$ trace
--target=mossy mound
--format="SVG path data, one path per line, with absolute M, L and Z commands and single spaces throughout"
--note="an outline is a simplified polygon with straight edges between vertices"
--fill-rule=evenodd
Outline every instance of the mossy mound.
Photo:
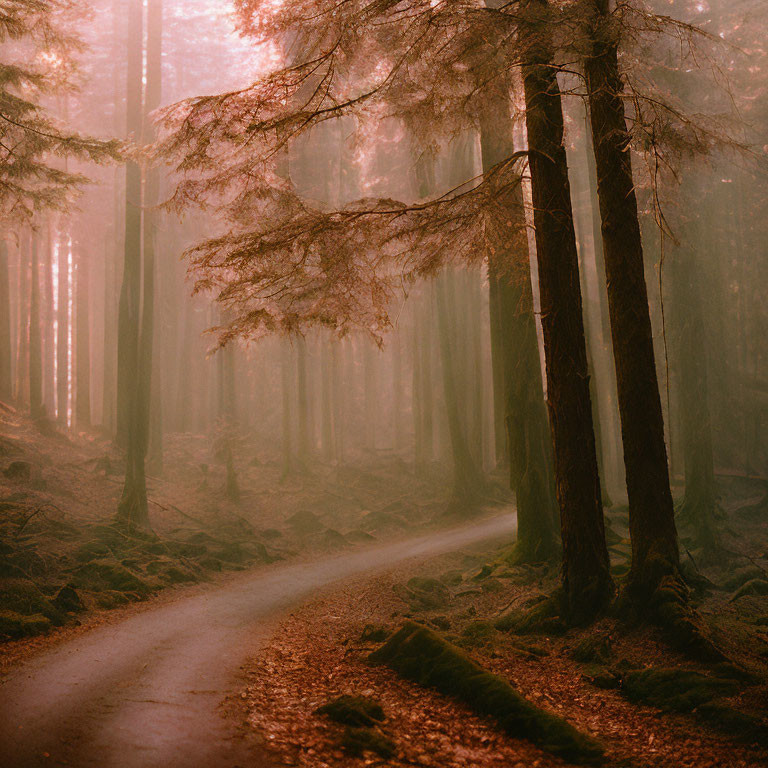
M 612 690 L 620 688 L 622 680 L 621 673 L 614 669 L 606 668 L 596 664 L 590 664 L 585 667 L 583 675 L 583 679 L 600 689 L 605 690 Z
M 24 615 L 10 610 L 0 610 L 0 636 L 12 639 L 31 636 L 43 633 L 51 628 L 52 624 L 51 620 L 41 614 Z
M 101 560 L 84 564 L 75 571 L 73 582 L 75 586 L 96 591 L 115 591 L 125 593 L 132 593 L 137 596 L 146 596 L 152 591 L 150 586 L 123 566 L 106 560 Z
M 576 662 L 586 664 L 597 664 L 602 665 L 607 664 L 611 657 L 612 653 L 610 639 L 605 635 L 597 634 L 585 637 L 574 647 L 570 653 L 570 657 Z
M 372 728 L 347 727 L 342 738 L 341 745 L 346 752 L 355 757 L 361 757 L 367 752 L 372 752 L 385 760 L 392 758 L 396 750 L 395 744 L 391 738 Z
M 380 643 L 385 641 L 390 636 L 390 631 L 383 627 L 378 627 L 372 624 L 368 624 L 364 628 L 360 638 L 361 642 L 369 642 Z
M 450 602 L 451 594 L 447 587 L 437 579 L 425 577 L 413 577 L 403 586 L 399 584 L 396 590 L 400 597 L 411 603 L 415 609 L 426 609 L 443 608 Z
M 768 724 L 755 715 L 743 712 L 717 701 L 712 701 L 700 706 L 697 711 L 697 715 L 705 721 L 727 734 L 749 743 L 755 743 L 768 747 Z
M 602 762 L 603 750 L 598 742 L 577 730 L 563 719 L 540 709 L 526 700 L 506 681 L 488 672 L 467 657 L 459 650 L 425 627 L 408 622 L 382 647 L 370 655 L 370 662 L 385 664 L 406 678 L 422 685 L 434 688 L 465 703 L 476 713 L 492 717 L 504 731 L 515 737 L 527 739 L 553 754 L 578 764 L 596 764 Z
M 519 634 L 533 634 L 558 636 L 566 633 L 567 627 L 560 615 L 558 600 L 554 597 L 546 598 L 542 597 L 531 603 L 525 608 L 507 612 L 497 620 L 495 626 L 501 631 Z
M 768 581 L 764 578 L 756 578 L 745 582 L 731 597 L 730 600 L 734 601 L 746 596 L 757 596 L 768 595 Z
M 729 577 L 722 585 L 725 590 L 729 592 L 733 592 L 738 589 L 746 583 L 754 579 L 763 579 L 767 576 L 762 569 L 756 566 L 749 566 L 738 570 Z
M 317 714 L 325 715 L 335 722 L 352 727 L 371 727 L 385 720 L 385 714 L 379 702 L 364 696 L 343 695 L 315 710 Z
M 65 618 L 61 611 L 46 598 L 33 582 L 22 579 L 7 579 L 0 583 L 0 607 L 5 610 L 24 617 L 43 616 L 51 624 L 64 624 Z
M 293 529 L 296 534 L 305 535 L 321 532 L 324 527 L 322 523 L 316 515 L 308 510 L 301 510 L 290 517 L 287 521 L 289 526 Z
M 461 644 L 465 647 L 475 647 L 485 645 L 491 642 L 496 632 L 494 625 L 490 622 L 484 621 L 473 621 L 464 628 L 461 634 Z
M 705 674 L 692 670 L 673 668 L 650 668 L 632 672 L 624 676 L 621 693 L 629 700 L 636 703 L 650 704 L 664 710 L 682 712 L 690 712 L 718 698 L 735 693 L 739 689 L 738 681 L 732 678 Z

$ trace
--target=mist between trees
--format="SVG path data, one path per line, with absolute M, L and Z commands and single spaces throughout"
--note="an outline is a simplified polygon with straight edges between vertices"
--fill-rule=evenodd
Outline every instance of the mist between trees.
M 150 528 L 145 473 L 161 474 L 165 435 L 203 432 L 221 443 L 228 469 L 227 492 L 237 498 L 238 443 L 245 433 L 279 456 L 285 476 L 395 453 L 415 473 L 445 475 L 452 514 L 465 514 L 512 489 L 516 498 L 521 562 L 563 557 L 559 609 L 576 623 L 592 620 L 615 595 L 605 542 L 603 505 L 628 503 L 633 563 L 622 593 L 627 611 L 648 614 L 709 654 L 681 578 L 675 517 L 690 522 L 707 553 L 719 549 L 717 473 L 766 477 L 768 388 L 766 276 L 766 9 L 760 0 L 613 4 L 607 0 L 365 3 L 235 1 L 224 13 L 221 3 L 166 0 L 78 3 L 13 1 L 4 20 L 0 92 L 3 239 L 0 243 L 0 400 L 29 411 L 42 429 L 107 434 L 126 452 L 125 490 L 115 516 L 128 527 Z

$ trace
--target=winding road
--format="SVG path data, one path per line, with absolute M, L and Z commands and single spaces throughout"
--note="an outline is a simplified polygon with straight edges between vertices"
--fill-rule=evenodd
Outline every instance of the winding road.
M 198 592 L 91 631 L 33 658 L 9 675 L 0 686 L 0 767 L 11 768 L 66 765 L 78 768 L 243 768 L 269 765 L 258 747 L 222 714 L 221 703 L 237 686 L 239 668 L 269 637 L 274 621 L 309 597 L 315 590 L 354 576 L 377 573 L 414 558 L 423 559 L 514 532 L 516 525 L 513 513 L 465 526 L 307 562 L 275 565 L 243 575 L 225 585 Z

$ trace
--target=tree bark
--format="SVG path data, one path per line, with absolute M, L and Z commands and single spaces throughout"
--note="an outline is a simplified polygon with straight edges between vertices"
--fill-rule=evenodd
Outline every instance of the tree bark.
M 29 314 L 29 369 L 30 411 L 33 420 L 43 419 L 44 413 L 43 407 L 42 372 L 42 343 L 40 317 L 40 280 L 39 257 L 39 235 L 35 232 L 31 233 L 31 268 Z
M 613 592 L 605 537 L 589 387 L 578 264 L 568 173 L 563 137 L 563 119 L 561 97 L 547 32 L 547 4 L 545 0 L 525 0 L 521 22 L 521 36 L 524 46 L 523 74 L 542 320 L 546 364 L 548 401 L 563 549 L 563 585 L 564 611 L 569 621 L 577 623 L 591 620 L 605 607 Z
M 0 400 L 11 400 L 12 394 L 12 370 L 11 366 L 12 356 L 10 306 L 10 286 L 8 248 L 4 238 L 0 238 Z
M 534 307 L 521 181 L 511 190 L 495 197 L 499 209 L 493 218 L 497 225 L 489 233 L 488 273 L 490 286 L 496 286 L 497 362 L 501 387 L 502 411 L 509 459 L 510 485 L 516 496 L 518 528 L 515 558 L 516 562 L 538 562 L 549 559 L 557 553 L 557 506 L 552 459 L 552 446 L 547 421 Z M 513 154 L 514 148 L 510 137 L 504 136 L 502 119 L 509 123 L 509 103 L 499 106 L 499 115 L 489 115 L 482 125 L 481 142 L 484 174 L 488 174 L 494 166 Z
M 76 279 L 76 376 L 75 404 L 76 422 L 79 428 L 88 428 L 91 423 L 91 399 L 90 386 L 91 364 L 90 356 L 89 275 L 87 259 L 82 252 L 78 256 Z
M 663 421 L 654 355 L 652 332 L 643 264 L 643 254 L 631 166 L 630 139 L 626 124 L 622 95 L 623 87 L 619 73 L 615 30 L 611 28 L 608 0 L 591 0 L 593 12 L 592 51 L 585 63 L 601 216 L 609 310 L 625 462 L 632 546 L 632 565 L 628 584 L 636 599 L 650 599 L 666 577 L 676 574 L 679 566 L 678 544 L 669 480 Z

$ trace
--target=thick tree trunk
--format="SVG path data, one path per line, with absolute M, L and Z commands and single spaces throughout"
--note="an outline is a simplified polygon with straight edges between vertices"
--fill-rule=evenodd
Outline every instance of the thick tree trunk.
M 546 361 L 548 403 L 552 436 L 557 493 L 560 508 L 563 564 L 564 609 L 570 622 L 589 621 L 605 607 L 613 592 L 605 536 L 590 398 L 577 254 L 566 156 L 563 141 L 563 118 L 560 91 L 546 34 L 547 4 L 544 0 L 525 0 L 521 36 L 525 45 L 523 72 L 541 307 L 542 326 Z
M 558 551 L 557 528 L 557 506 L 552 459 L 551 437 L 548 430 L 535 317 L 521 181 L 514 190 L 497 196 L 499 209 L 494 216 L 499 225 L 489 233 L 488 273 L 490 286 L 495 286 L 497 320 L 497 366 L 502 390 L 501 394 L 510 472 L 510 485 L 516 496 L 518 528 L 515 558 L 518 562 L 538 562 L 553 557 Z M 483 121 L 482 140 L 483 172 L 487 173 L 514 152 L 511 139 L 504 136 L 502 126 L 509 123 L 509 105 L 500 105 L 499 114 Z
M 629 585 L 637 600 L 651 599 L 666 577 L 676 574 L 679 566 L 678 544 L 669 480 L 663 421 L 654 355 L 652 332 L 644 272 L 642 247 L 632 173 L 628 131 L 625 118 L 614 31 L 610 27 L 608 0 L 591 0 L 594 14 L 592 55 L 585 62 L 602 226 L 609 309 L 626 472 L 632 546 L 632 563 Z
M 36 420 L 43 418 L 44 414 L 43 406 L 42 373 L 42 344 L 40 314 L 40 280 L 39 257 L 39 235 L 33 231 L 31 238 L 31 268 L 29 314 L 29 371 L 30 409 L 31 417 Z
M 11 365 L 12 355 L 10 307 L 10 286 L 8 248 L 4 238 L 0 238 L 0 400 L 10 400 L 12 396 L 12 370 Z

